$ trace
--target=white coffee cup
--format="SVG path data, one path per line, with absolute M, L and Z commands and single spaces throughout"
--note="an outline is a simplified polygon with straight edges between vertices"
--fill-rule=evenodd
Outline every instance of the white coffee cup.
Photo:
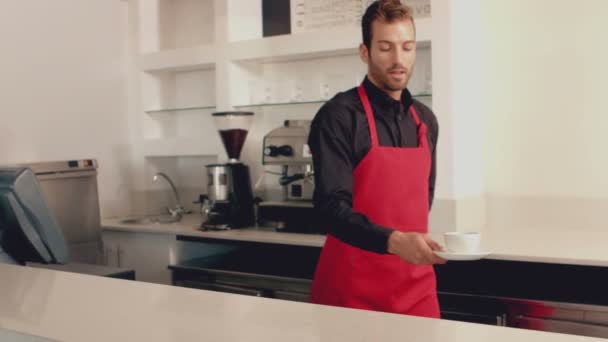
M 457 253 L 471 253 L 478 252 L 480 248 L 481 238 L 481 234 L 477 232 L 448 232 L 444 234 L 444 239 L 447 251 Z

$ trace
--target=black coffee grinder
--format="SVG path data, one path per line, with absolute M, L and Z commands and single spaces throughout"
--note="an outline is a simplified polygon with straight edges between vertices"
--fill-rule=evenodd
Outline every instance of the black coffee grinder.
M 208 230 L 223 230 L 237 228 L 249 227 L 254 225 L 254 203 L 250 175 L 248 166 L 239 161 L 240 154 L 252 122 L 253 112 L 235 112 L 217 112 L 212 114 L 228 156 L 228 162 L 224 164 L 211 164 L 206 166 L 208 181 L 208 194 L 203 198 L 206 202 L 204 208 L 207 218 L 201 228 Z

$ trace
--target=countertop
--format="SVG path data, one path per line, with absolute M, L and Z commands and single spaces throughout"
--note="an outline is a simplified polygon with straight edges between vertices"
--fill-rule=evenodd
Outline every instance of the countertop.
M 608 233 L 600 232 L 590 232 L 582 233 L 575 231 L 552 232 L 548 230 L 536 230 L 515 229 L 508 231 L 482 231 L 482 243 L 484 251 L 490 252 L 488 259 L 577 265 L 598 266 L 604 267 L 608 266 L 608 249 L 605 244 L 608 239 Z M 316 247 L 322 247 L 325 241 L 325 236 L 321 235 L 286 233 L 275 232 L 266 228 L 249 228 L 225 231 L 202 231 L 198 229 L 202 219 L 197 215 L 186 215 L 181 222 L 170 224 L 120 224 L 121 219 L 110 219 L 102 221 L 102 226 L 105 231 L 119 231 L 182 235 L 186 236 L 241 241 L 247 241 Z M 441 234 L 431 232 L 430 236 L 443 245 L 443 238 Z
M 316 234 L 301 234 L 276 232 L 269 228 L 261 227 L 255 227 L 222 231 L 204 231 L 199 229 L 202 221 L 200 215 L 185 215 L 180 222 L 167 224 L 127 224 L 121 223 L 122 218 L 102 220 L 102 230 L 109 231 L 144 232 L 148 233 L 169 234 L 216 239 L 221 239 L 239 241 L 246 241 L 316 247 L 323 247 L 326 238 L 324 235 Z
M 0 295 L 0 328 L 61 341 L 259 341 L 417 341 L 434 342 L 465 341 L 469 342 L 482 341 L 506 342 L 517 341 L 535 342 L 590 341 L 604 341 L 599 339 L 508 328 L 331 307 L 222 293 L 122 280 L 11 265 L 0 264 L 0 277 L 2 284 Z

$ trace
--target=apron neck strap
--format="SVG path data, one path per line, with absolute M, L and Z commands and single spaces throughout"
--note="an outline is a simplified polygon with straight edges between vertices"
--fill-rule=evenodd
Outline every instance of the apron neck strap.
M 412 104 L 409 109 L 415 122 L 416 126 L 420 126 L 421 124 L 421 120 L 420 120 L 417 112 L 414 106 Z
M 371 142 L 371 147 L 376 147 L 379 145 L 374 115 L 371 106 L 368 96 L 362 84 L 358 88 L 358 93 L 364 109 L 366 114 L 367 119 L 370 132 Z
M 376 147 L 379 146 L 377 131 L 376 126 L 376 122 L 368 95 L 363 86 L 363 84 L 360 84 L 357 89 L 359 96 L 366 114 L 367 119 L 370 132 L 371 142 L 372 147 Z M 416 125 L 419 129 L 418 144 L 420 145 L 425 142 L 426 126 L 421 121 L 415 108 L 412 104 L 409 108 Z

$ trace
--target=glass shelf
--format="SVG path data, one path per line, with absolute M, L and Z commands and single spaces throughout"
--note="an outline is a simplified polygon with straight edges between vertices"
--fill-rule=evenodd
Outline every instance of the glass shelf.
M 279 106 L 299 105 L 306 104 L 322 104 L 326 102 L 326 100 L 312 100 L 310 101 L 299 101 L 287 102 L 265 103 L 256 104 L 240 105 L 236 105 L 233 107 L 238 108 L 251 108 L 258 107 Z
M 205 110 L 214 109 L 217 107 L 213 106 L 196 106 L 192 107 L 183 107 L 169 108 L 159 109 L 149 110 L 145 110 L 146 113 L 156 113 L 169 112 L 186 111 Z
M 253 108 L 260 107 L 283 106 L 300 105 L 305 104 L 322 104 L 328 101 L 326 100 L 313 100 L 309 101 L 299 101 L 287 102 L 265 103 L 256 104 L 240 105 L 235 105 L 234 108 Z M 427 97 L 432 97 L 432 94 L 428 93 L 422 93 L 413 95 L 414 98 Z

